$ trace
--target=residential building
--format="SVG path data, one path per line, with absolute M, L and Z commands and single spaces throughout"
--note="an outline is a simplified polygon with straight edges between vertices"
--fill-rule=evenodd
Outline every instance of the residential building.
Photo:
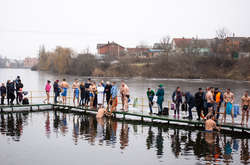
M 26 68 L 30 68 L 34 66 L 38 63 L 38 59 L 36 58 L 26 57 L 23 62 L 23 66 Z
M 97 46 L 98 54 L 105 55 L 116 56 L 118 57 L 124 55 L 125 51 L 125 48 L 122 46 L 114 42 L 109 42 L 106 44 L 97 44 Z

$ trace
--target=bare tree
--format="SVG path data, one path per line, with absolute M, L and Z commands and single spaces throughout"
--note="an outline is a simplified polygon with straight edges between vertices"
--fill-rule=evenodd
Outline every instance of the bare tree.
M 222 39 L 223 40 L 230 36 L 231 34 L 227 28 L 223 27 L 224 28 L 221 28 L 217 30 L 216 31 L 216 36 L 218 39 Z
M 168 56 L 171 49 L 171 47 L 170 43 L 171 37 L 168 35 L 167 35 L 161 39 L 160 42 L 160 48 L 163 49 L 164 53 L 165 54 L 167 58 L 167 63 L 168 61 Z

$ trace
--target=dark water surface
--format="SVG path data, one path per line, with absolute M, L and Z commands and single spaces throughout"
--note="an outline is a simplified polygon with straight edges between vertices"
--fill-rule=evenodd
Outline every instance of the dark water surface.
M 216 133 L 213 134 L 205 133 L 201 130 L 196 130 L 189 128 L 170 125 L 154 125 L 149 124 L 145 125 L 137 123 L 105 118 L 97 121 L 94 115 L 86 115 L 51 111 L 49 112 L 0 114 L 0 164 L 6 165 L 19 164 L 28 165 L 61 164 L 59 165 L 78 164 L 119 164 L 123 165 L 132 164 L 141 164 L 145 165 L 160 164 L 249 164 L 249 140 L 247 137 L 228 134 Z

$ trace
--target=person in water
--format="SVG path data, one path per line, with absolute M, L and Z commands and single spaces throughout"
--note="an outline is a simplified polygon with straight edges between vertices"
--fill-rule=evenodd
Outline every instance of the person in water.
M 60 85 L 60 86 L 62 90 L 62 94 L 61 92 L 62 98 L 62 103 L 65 104 L 66 104 L 67 98 L 66 99 L 67 95 L 67 91 L 69 87 L 69 84 L 67 83 L 65 78 L 64 78 Z
M 51 82 L 52 81 L 48 80 L 46 86 L 45 85 L 46 99 L 42 102 L 46 103 L 46 100 L 49 105 L 50 103 L 50 94 L 51 86 Z
M 79 97 L 80 89 L 79 91 L 80 85 L 78 79 L 75 79 L 74 83 L 72 84 L 73 94 L 73 103 L 75 107 L 75 99 L 77 99 L 77 105 L 79 105 Z
M 216 122 L 213 120 L 215 120 L 215 116 L 214 115 L 210 115 L 209 117 L 208 115 L 208 118 L 205 122 L 205 131 L 207 132 L 211 132 L 215 129 L 218 129 L 216 130 L 220 131 L 220 128 L 216 126 Z
M 242 100 L 241 104 L 242 110 L 242 116 L 241 125 L 245 124 L 244 123 L 245 118 L 246 116 L 246 125 L 248 125 L 249 110 L 250 108 L 250 97 L 248 95 L 248 91 L 246 91 L 244 95 L 241 97 L 241 102 Z

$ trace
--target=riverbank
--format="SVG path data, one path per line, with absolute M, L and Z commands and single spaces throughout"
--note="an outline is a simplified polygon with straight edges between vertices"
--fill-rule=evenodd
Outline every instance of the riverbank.
M 135 77 L 158 78 L 174 78 L 197 79 L 204 79 L 211 78 L 215 79 L 219 78 L 222 79 L 245 80 L 250 81 L 250 57 L 246 57 L 238 59 L 234 59 L 227 55 L 215 55 L 207 56 L 183 54 L 181 55 L 176 54 L 172 55 L 164 55 L 151 58 L 143 58 L 135 56 L 123 56 L 121 57 L 105 56 L 99 59 L 90 54 L 83 54 L 72 57 L 72 50 L 58 46 L 54 52 L 47 52 L 43 49 L 39 54 L 39 58 L 38 65 L 33 67 L 32 70 L 50 71 L 59 74 L 66 74 L 82 76 L 109 77 Z

